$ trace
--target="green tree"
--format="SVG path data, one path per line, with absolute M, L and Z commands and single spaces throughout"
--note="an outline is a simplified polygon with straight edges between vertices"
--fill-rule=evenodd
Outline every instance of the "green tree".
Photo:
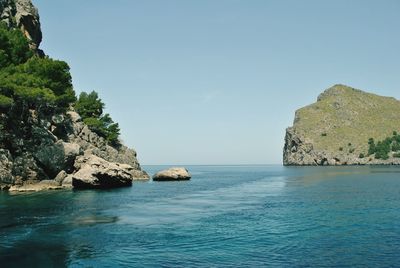
M 13 99 L 6 96 L 0 94 L 0 111 L 8 111 L 10 109 L 14 102 Z
M 84 118 L 100 118 L 103 113 L 103 109 L 105 108 L 105 105 L 99 97 L 97 92 L 93 91 L 90 93 L 82 92 L 79 97 L 76 103 L 75 104 L 75 110 Z
M 8 29 L 8 26 L 4 22 L 0 22 L 0 69 L 10 65 L 17 65 L 26 62 L 34 53 L 29 49 L 29 45 L 28 41 L 20 30 L 16 29 Z
M 97 92 L 93 91 L 90 93 L 82 92 L 79 97 L 75 104 L 75 109 L 82 117 L 85 124 L 87 124 L 90 129 L 101 137 L 105 138 L 108 143 L 113 146 L 119 146 L 119 141 L 120 129 L 118 124 L 113 121 L 109 114 L 103 114 L 103 112 L 105 105 L 99 97 Z
M 373 138 L 370 138 L 368 142 L 369 146 L 368 153 L 368 155 L 373 155 L 376 151 L 376 147 L 375 142 Z

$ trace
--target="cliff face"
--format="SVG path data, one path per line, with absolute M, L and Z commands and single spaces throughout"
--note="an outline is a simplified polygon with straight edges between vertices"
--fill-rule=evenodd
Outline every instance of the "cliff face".
M 38 11 L 36 7 L 32 4 L 30 0 L 0 0 L 0 20 L 6 23 L 10 27 L 14 28 L 18 28 L 24 33 L 25 37 L 29 40 L 31 49 L 32 49 L 41 53 L 39 49 L 40 44 L 42 40 L 42 33 L 40 25 L 40 19 Z
M 393 157 L 393 153 L 389 153 L 389 160 L 376 159 L 374 155 L 368 155 L 368 139 L 382 140 L 391 136 L 393 132 L 400 130 L 400 101 L 393 98 L 375 95 L 342 85 L 335 85 L 324 92 L 319 96 L 317 102 L 313 104 L 300 109 L 296 113 L 293 126 L 287 129 L 283 154 L 283 165 L 331 165 L 400 164 L 400 159 Z
M 1 135 L 6 136 L 6 142 L 0 143 L 0 189 L 7 189 L 19 191 L 31 190 L 58 189 L 73 186 L 73 181 L 84 180 L 92 181 L 97 187 L 101 188 L 100 183 L 106 179 L 113 180 L 113 185 L 119 185 L 118 180 L 128 181 L 138 179 L 148 179 L 146 172 L 142 171 L 134 150 L 121 144 L 117 146 L 110 146 L 106 140 L 89 129 L 72 107 L 66 112 L 59 112 L 55 109 L 44 112 L 27 105 L 27 107 L 15 107 L 11 109 L 24 111 L 24 114 L 17 118 L 11 116 L 0 106 Z M 42 54 L 39 48 L 42 37 L 38 12 L 29 0 L 0 0 L 0 18 L 10 28 L 21 30 L 28 41 L 30 48 L 38 54 Z M 85 167 L 85 172 L 79 171 Z M 0 93 L 4 93 L 1 87 Z M 99 163 L 102 165 L 100 170 Z

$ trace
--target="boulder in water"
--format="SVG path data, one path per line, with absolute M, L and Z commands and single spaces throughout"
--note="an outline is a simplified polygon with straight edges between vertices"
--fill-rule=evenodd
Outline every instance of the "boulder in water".
M 186 168 L 180 167 L 174 167 L 176 168 L 172 168 L 165 170 L 161 171 L 157 173 L 153 176 L 153 181 L 176 181 L 189 180 L 191 179 L 191 175 Z

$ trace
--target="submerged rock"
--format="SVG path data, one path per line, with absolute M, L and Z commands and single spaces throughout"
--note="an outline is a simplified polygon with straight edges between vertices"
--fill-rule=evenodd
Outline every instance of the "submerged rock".
M 180 167 L 174 167 L 176 168 L 172 168 L 165 170 L 161 171 L 157 173 L 153 176 L 153 181 L 174 181 L 189 180 L 191 179 L 191 175 L 186 168 Z

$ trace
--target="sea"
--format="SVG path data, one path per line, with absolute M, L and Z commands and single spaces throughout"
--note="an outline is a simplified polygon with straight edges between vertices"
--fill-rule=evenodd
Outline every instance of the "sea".
M 187 166 L 193 177 L 190 181 L 176 182 L 136 182 L 132 187 L 108 190 L 56 191 L 18 194 L 0 193 L 0 267 L 242 267 L 400 267 L 400 168 L 392 166 L 372 167 L 365 166 L 345 167 L 289 167 L 261 166 Z M 144 166 L 145 170 L 152 174 L 167 167 L 163 166 Z

